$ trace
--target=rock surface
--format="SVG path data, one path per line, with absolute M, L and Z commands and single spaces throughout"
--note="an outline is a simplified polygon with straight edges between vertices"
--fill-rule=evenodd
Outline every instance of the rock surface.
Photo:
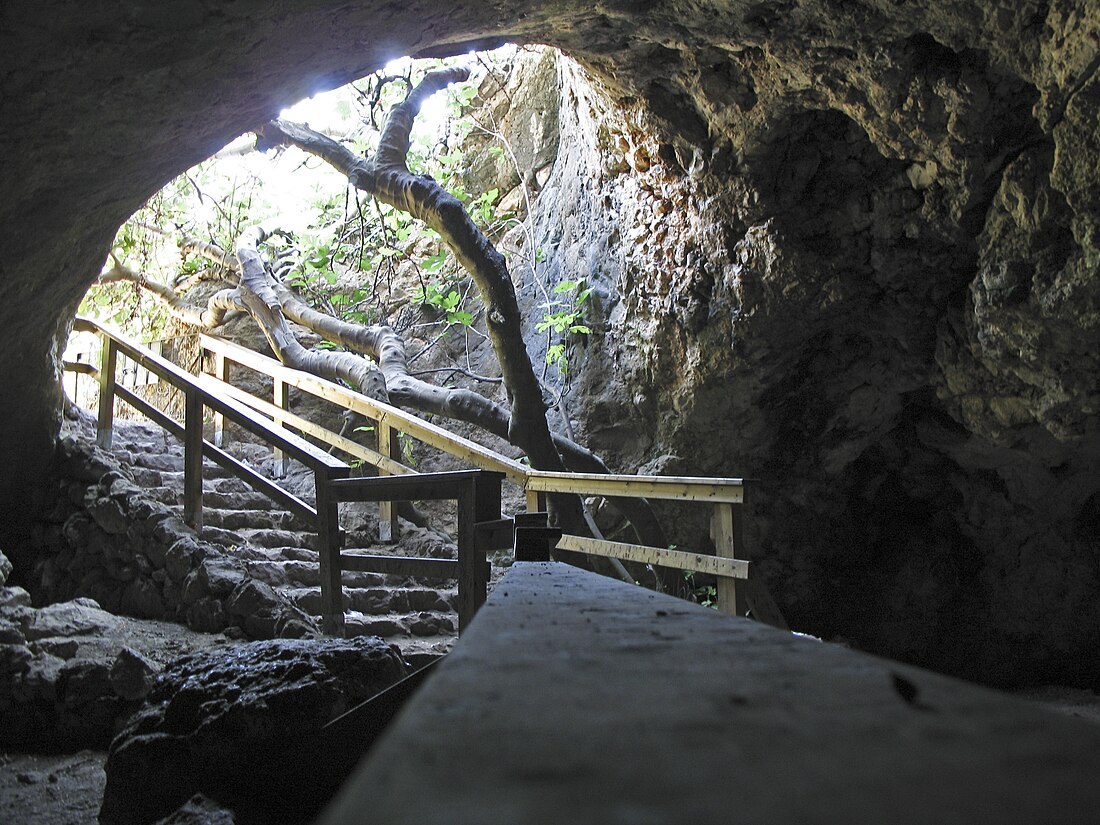
M 254 811 L 292 805 L 283 796 L 289 789 L 272 780 L 271 766 L 285 750 L 316 737 L 323 725 L 405 676 L 405 666 L 397 651 L 373 636 L 345 640 L 278 640 L 255 642 L 184 657 L 165 669 L 145 702 L 112 744 L 106 768 L 107 782 L 99 821 L 105 825 L 145 824 L 167 815 L 199 791 L 231 809 L 241 807 Z
M 105 779 L 103 768 L 105 754 L 100 751 L 83 750 L 77 753 L 63 756 L 45 756 L 37 754 L 0 753 L 0 821 L 14 825 L 95 825 Z
M 201 794 L 196 794 L 173 813 L 157 821 L 155 825 L 235 825 L 237 820 L 233 813 L 212 800 L 207 798 Z
M 82 598 L 37 609 L 26 603 L 0 605 L 0 747 L 43 752 L 73 751 L 80 748 L 106 748 L 126 717 L 136 709 L 153 684 L 156 675 L 165 663 L 186 651 L 228 643 L 226 637 L 198 634 L 166 622 L 135 620 L 106 613 L 92 599 Z
M 302 637 L 319 634 L 311 618 L 250 573 L 242 562 L 222 547 L 200 539 L 165 503 L 156 498 L 156 489 L 135 483 L 133 467 L 93 445 L 79 429 L 58 443 L 58 473 L 54 498 L 27 544 L 22 544 L 14 560 L 39 602 L 49 603 L 79 597 L 92 599 L 109 612 L 147 619 L 178 621 L 199 632 L 216 633 L 232 627 L 247 638 Z M 64 609 L 54 615 L 48 607 L 40 619 L 51 624 L 44 632 L 54 633 L 65 619 Z M 163 437 L 141 445 L 150 450 L 167 449 Z M 175 470 L 175 465 L 165 456 L 166 467 Z
M 730 79 L 757 90 L 723 112 L 734 130 L 707 147 L 690 153 L 652 117 L 675 115 L 668 107 L 648 114 L 563 60 L 552 80 L 560 90 L 558 153 L 535 203 L 532 247 L 553 251 L 533 273 L 514 256 L 519 295 L 530 317 L 539 317 L 546 290 L 581 277 L 593 289 L 584 320 L 594 333 L 564 337 L 570 373 L 561 385 L 582 438 L 618 466 L 646 473 L 753 477 L 744 550 L 758 565 L 792 626 L 890 656 L 997 684 L 1100 680 L 1100 561 L 1096 554 L 1100 458 L 1097 253 L 1054 180 L 1061 135 L 1031 110 L 1040 94 L 987 52 L 947 47 L 930 34 L 913 34 L 861 60 L 841 77 L 815 65 L 815 84 L 792 91 L 781 82 L 791 65 L 753 51 L 706 53 L 707 70 L 673 76 L 700 111 L 717 116 L 712 97 Z M 664 508 L 680 546 L 710 547 L 705 508 Z M 510 95 L 518 110 L 502 122 L 528 123 L 530 92 Z M 905 88 L 901 104 L 875 103 L 891 83 Z M 508 187 L 508 178 L 482 178 L 471 188 Z M 703 58 L 679 48 L 667 65 Z M 986 135 L 990 119 L 1004 127 Z

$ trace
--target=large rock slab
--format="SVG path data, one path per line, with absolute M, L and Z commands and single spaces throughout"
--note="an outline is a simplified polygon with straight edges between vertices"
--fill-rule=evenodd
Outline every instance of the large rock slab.
M 325 724 L 404 677 L 406 668 L 398 652 L 376 637 L 362 637 L 348 640 L 278 640 L 250 643 L 184 657 L 167 667 L 143 705 L 112 744 L 107 763 L 107 783 L 100 818 L 102 825 L 144 825 L 170 814 L 198 792 L 229 807 L 253 810 L 296 804 L 281 795 L 289 789 L 273 779 L 271 769 L 287 750 L 317 737 Z
M 1095 823 L 1100 805 L 1100 726 L 1070 719 L 985 688 L 788 633 L 556 563 L 517 563 L 500 582 L 453 652 L 411 699 L 321 820 L 321 825 L 350 825 L 367 820 L 388 823 L 662 823 L 871 823 L 963 825 L 980 821 L 1009 825 Z
M 138 707 L 142 698 L 148 693 L 160 668 L 183 652 L 228 642 L 225 636 L 195 633 L 170 623 L 118 617 L 105 612 L 91 599 L 82 598 L 39 608 L 32 607 L 28 599 L 16 597 L 0 604 L 0 743 L 1 747 L 40 752 L 71 751 L 83 747 L 106 748 L 126 717 Z M 7 587 L 2 592 L 19 590 Z

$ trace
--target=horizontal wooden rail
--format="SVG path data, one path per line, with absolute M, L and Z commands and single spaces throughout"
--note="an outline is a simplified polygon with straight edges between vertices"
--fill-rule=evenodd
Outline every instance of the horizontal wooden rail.
M 448 579 L 459 579 L 459 561 L 452 559 L 443 559 L 386 555 L 349 553 L 346 549 L 340 556 L 341 570 L 372 572 L 403 576 Z
M 205 335 L 200 335 L 200 345 L 209 351 L 222 354 L 230 360 L 304 391 L 359 413 L 375 421 L 401 431 L 425 443 L 449 453 L 479 468 L 503 473 L 512 480 L 522 483 L 528 471 L 520 462 L 505 457 L 475 442 L 459 437 L 442 428 L 395 407 L 375 400 L 317 376 L 289 368 L 277 361 L 235 344 Z
M 558 543 L 559 548 L 593 555 L 613 558 L 737 579 L 746 579 L 750 577 L 751 565 L 749 561 L 645 546 L 590 538 L 565 534 Z
M 100 370 L 88 362 L 72 361 L 67 360 L 63 362 L 63 367 L 66 371 L 98 377 Z
M 412 474 L 416 471 L 370 448 L 335 433 L 322 426 L 315 424 L 276 405 L 255 397 L 245 390 L 203 374 L 198 377 L 200 383 L 218 387 L 222 392 L 261 413 L 302 433 L 332 446 L 353 457 L 394 475 Z
M 205 456 L 251 486 L 259 492 L 267 496 L 298 516 L 312 522 L 318 516 L 315 508 L 283 488 L 272 482 L 234 457 L 204 439 L 202 449 Z M 128 404 L 164 429 L 182 439 L 186 433 L 184 424 L 169 416 L 147 401 L 126 388 L 116 385 L 115 394 Z
M 504 474 L 481 470 L 461 470 L 455 471 L 371 478 L 352 478 L 335 480 L 329 485 L 333 499 L 339 501 L 442 500 L 456 499 L 465 493 L 478 478 L 503 480 Z
M 345 463 L 331 456 L 323 450 L 288 431 L 273 425 L 271 421 L 257 414 L 254 410 L 219 392 L 208 383 L 199 384 L 195 376 L 160 356 L 137 348 L 116 334 L 86 319 L 78 319 L 73 329 L 98 333 L 111 339 L 113 346 L 132 360 L 184 393 L 197 393 L 204 405 L 221 414 L 243 428 L 289 453 L 311 469 L 347 468 Z
M 276 360 L 230 342 L 202 334 L 200 341 L 203 348 L 263 374 L 357 412 L 374 420 L 400 430 L 423 442 L 483 469 L 501 472 L 530 491 L 587 495 L 645 497 L 673 500 L 740 503 L 744 498 L 744 481 L 739 479 L 568 473 L 556 473 L 535 470 L 397 408 L 312 375 L 287 367 Z M 256 407 L 277 420 L 286 413 L 271 403 L 259 402 Z M 322 439 L 326 436 L 310 433 Z
M 557 473 L 534 470 L 528 470 L 525 489 L 529 491 L 628 497 L 641 497 L 685 501 L 742 503 L 744 499 L 744 481 L 738 479 L 623 475 L 605 474 Z

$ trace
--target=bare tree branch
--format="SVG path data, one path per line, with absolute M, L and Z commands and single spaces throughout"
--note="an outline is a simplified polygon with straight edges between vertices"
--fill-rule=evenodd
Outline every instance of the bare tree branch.
M 169 311 L 171 315 L 186 324 L 208 330 L 221 325 L 224 321 L 227 313 L 234 310 L 246 310 L 238 290 L 232 289 L 221 290 L 209 299 L 205 308 L 200 310 L 185 302 L 173 288 L 167 285 L 146 279 L 138 273 L 126 266 L 112 254 L 113 265 L 110 269 L 100 275 L 98 283 L 103 284 L 122 282 L 128 282 L 136 284 L 156 297 Z
M 470 218 L 463 204 L 431 178 L 412 174 L 406 164 L 412 125 L 424 100 L 448 84 L 468 78 L 469 72 L 464 67 L 431 71 L 389 115 L 374 159 L 361 159 L 344 146 L 304 126 L 276 120 L 263 128 L 261 145 L 291 144 L 320 157 L 347 176 L 353 185 L 415 216 L 437 231 L 477 285 L 486 307 L 486 324 L 503 376 L 511 411 L 508 421 L 508 440 L 525 451 L 535 468 L 560 471 L 565 468 L 548 426 L 541 388 L 523 341 L 521 316 L 506 261 Z
M 240 270 L 240 290 L 243 302 L 263 333 L 269 345 L 280 361 L 288 366 L 333 380 L 342 380 L 356 387 L 361 393 L 385 401 L 387 397 L 385 382 L 378 369 L 362 357 L 346 352 L 308 350 L 299 343 L 289 326 L 276 293 L 277 284 L 269 273 L 257 247 L 269 234 L 263 226 L 254 226 L 244 231 L 235 246 Z

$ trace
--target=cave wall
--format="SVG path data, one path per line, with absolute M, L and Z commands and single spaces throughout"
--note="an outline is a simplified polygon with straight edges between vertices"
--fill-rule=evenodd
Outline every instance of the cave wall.
M 1088 199 L 1061 171 L 1072 158 L 1094 154 L 1097 136 L 1082 103 L 1095 81 L 1095 44 L 1067 99 L 1041 81 L 1063 61 L 1083 19 L 1052 8 L 1045 19 L 1048 41 L 1029 45 L 1030 64 L 998 62 L 995 49 L 946 44 L 925 31 L 896 38 L 866 54 L 841 48 L 779 62 L 774 41 L 695 55 L 695 67 L 676 76 L 680 106 L 690 99 L 710 130 L 693 148 L 677 140 L 692 117 L 666 103 L 644 106 L 566 65 L 562 70 L 562 149 L 541 197 L 537 245 L 554 250 L 550 278 L 589 278 L 601 299 L 596 336 L 574 340 L 573 408 L 591 444 L 632 469 L 754 478 L 748 548 L 796 626 L 887 654 L 988 681 L 1096 680 L 1100 639 L 1097 398 L 1097 260 Z M 715 136 L 717 98 L 725 99 L 731 129 Z M 792 90 L 789 74 L 799 64 L 807 81 Z M 693 541 L 707 542 L 701 517 Z M 1073 179 L 1088 173 L 1074 161 Z
M 1100 16 L 1091 0 L 866 2 L 438 3 L 281 2 L 84 4 L 17 0 L 0 9 L 0 178 L 4 255 L 0 257 L 0 378 L 6 390 L 0 439 L 0 540 L 17 540 L 35 474 L 49 465 L 58 414 L 54 345 L 120 221 L 169 178 L 302 95 L 360 76 L 400 53 L 444 53 L 503 38 L 562 47 L 604 85 L 563 81 L 562 140 L 538 229 L 560 277 L 590 277 L 604 312 L 590 341 L 577 347 L 574 399 L 586 398 L 581 430 L 625 467 L 755 477 L 749 548 L 795 624 L 878 651 L 988 680 L 1094 677 L 1100 644 L 1100 482 L 1097 426 L 1100 226 Z

